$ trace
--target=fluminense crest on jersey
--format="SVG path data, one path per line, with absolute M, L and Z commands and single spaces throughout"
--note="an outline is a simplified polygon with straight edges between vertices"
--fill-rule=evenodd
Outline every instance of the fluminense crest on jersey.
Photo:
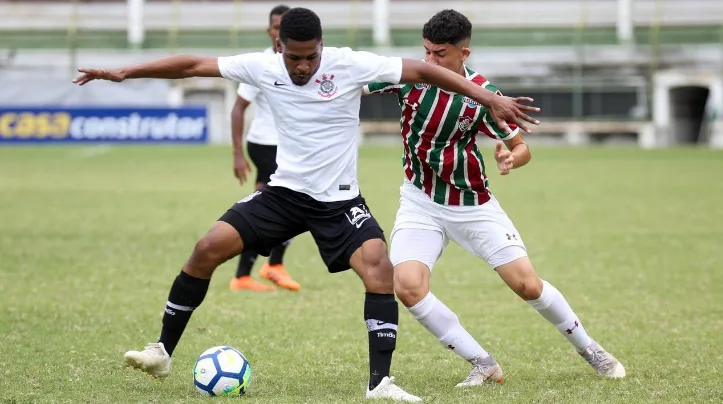
M 328 98 L 332 97 L 336 93 L 338 89 L 333 81 L 335 77 L 333 74 L 329 76 L 323 74 L 319 80 L 318 78 L 315 82 L 319 85 L 319 89 L 318 94 L 323 97 Z
M 475 121 L 472 117 L 466 116 L 459 118 L 458 123 L 459 129 L 464 132 L 469 132 L 473 127 Z

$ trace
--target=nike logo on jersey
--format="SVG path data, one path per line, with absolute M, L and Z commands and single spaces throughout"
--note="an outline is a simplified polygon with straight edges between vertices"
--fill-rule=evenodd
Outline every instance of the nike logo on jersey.
M 277 80 L 274 82 L 274 86 L 284 86 L 288 85 L 286 83 L 280 82 Z

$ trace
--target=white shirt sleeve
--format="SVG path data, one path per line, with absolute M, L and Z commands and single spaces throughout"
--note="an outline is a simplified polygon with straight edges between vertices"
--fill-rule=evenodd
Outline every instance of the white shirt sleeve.
M 252 85 L 258 87 L 258 80 L 263 74 L 267 67 L 272 61 L 273 55 L 261 53 L 247 53 L 226 57 L 219 57 L 218 60 L 219 71 L 224 78 Z
M 250 102 L 254 101 L 256 97 L 260 91 L 257 87 L 252 86 L 248 84 L 240 83 L 237 90 L 237 95 L 247 101 Z
M 402 72 L 402 59 L 398 57 L 386 57 L 363 51 L 352 51 L 349 56 L 350 60 L 349 69 L 353 77 L 357 82 L 359 86 L 364 86 L 373 82 L 381 82 L 393 84 L 400 83 Z

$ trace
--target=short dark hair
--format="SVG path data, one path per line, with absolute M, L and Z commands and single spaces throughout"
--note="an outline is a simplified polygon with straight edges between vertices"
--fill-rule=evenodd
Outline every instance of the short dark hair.
M 461 41 L 471 39 L 472 33 L 472 25 L 468 18 L 456 11 L 451 9 L 447 9 L 439 12 L 432 17 L 423 27 L 423 38 L 428 40 L 433 43 L 438 44 L 449 44 L 456 45 Z
M 285 13 L 291 8 L 285 5 L 277 5 L 270 11 L 269 16 L 269 23 L 271 26 L 271 21 L 273 16 L 281 16 Z
M 285 43 L 290 39 L 297 41 L 322 40 L 322 29 L 319 17 L 311 10 L 304 8 L 296 7 L 298 8 L 292 8 L 282 15 L 279 36 L 281 42 Z

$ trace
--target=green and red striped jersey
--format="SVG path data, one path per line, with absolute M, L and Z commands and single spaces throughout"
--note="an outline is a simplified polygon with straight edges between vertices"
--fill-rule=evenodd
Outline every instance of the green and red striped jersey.
M 490 198 L 484 160 L 476 144 L 476 137 L 480 132 L 494 139 L 511 139 L 520 131 L 510 122 L 511 134 L 506 134 L 497 126 L 486 107 L 463 95 L 448 92 L 427 84 L 408 85 L 385 83 L 372 83 L 364 87 L 364 93 L 396 93 L 402 111 L 400 124 L 404 147 L 403 162 L 405 175 L 408 180 L 428 195 L 435 203 L 447 205 L 478 205 L 487 202 Z M 466 79 L 500 95 L 500 91 L 481 75 L 465 67 Z

